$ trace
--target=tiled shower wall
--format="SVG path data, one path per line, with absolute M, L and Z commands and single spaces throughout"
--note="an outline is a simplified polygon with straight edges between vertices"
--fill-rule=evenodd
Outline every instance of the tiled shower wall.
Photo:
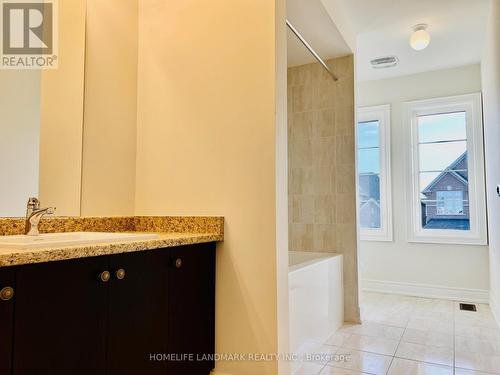
M 335 252 L 344 254 L 345 319 L 349 321 L 359 320 L 358 302 L 355 181 L 354 70 L 353 55 L 327 61 L 327 65 L 340 78 L 336 83 L 319 63 L 310 64 L 288 68 L 288 111 L 289 165 L 289 246 L 290 251 Z

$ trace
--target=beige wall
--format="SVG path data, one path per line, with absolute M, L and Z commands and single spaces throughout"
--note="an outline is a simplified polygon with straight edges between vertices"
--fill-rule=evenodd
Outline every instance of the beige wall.
M 275 2 L 248 0 L 233 2 L 218 0 L 207 2 L 189 0 L 174 2 L 142 0 L 139 9 L 139 61 L 136 213 L 151 215 L 223 215 L 226 221 L 225 241 L 217 249 L 216 351 L 220 353 L 277 352 L 276 232 L 275 121 Z M 237 375 L 277 374 L 276 362 L 218 362 L 216 373 Z
M 27 198 L 38 195 L 39 181 L 39 149 L 40 127 L 40 86 L 41 76 L 40 71 L 28 70 L 24 71 L 12 70 L 0 70 L 0 169 L 1 173 L 0 194 L 0 217 L 17 217 L 25 215 Z
M 85 73 L 85 124 L 83 146 L 82 197 L 81 216 L 130 215 L 134 213 L 135 183 L 137 96 L 137 67 L 138 15 L 137 0 L 111 0 L 107 1 L 87 0 L 87 43 Z
M 440 288 L 458 288 L 488 290 L 488 248 L 484 246 L 433 244 L 407 243 L 406 222 L 405 177 L 407 167 L 404 160 L 405 148 L 402 112 L 403 102 L 415 100 L 449 96 L 479 92 L 481 88 L 480 68 L 478 64 L 463 67 L 382 80 L 362 82 L 358 84 L 357 107 L 391 104 L 392 191 L 394 236 L 393 242 L 361 241 L 360 250 L 361 278 L 365 280 L 394 282 L 406 284 L 423 284 Z
M 354 74 L 353 55 L 327 61 L 327 63 L 340 79 L 336 83 L 319 63 L 309 64 L 288 69 L 289 185 L 289 247 L 290 251 L 338 252 L 344 255 L 345 321 L 359 321 L 358 300 L 356 221 L 354 123 Z
M 500 4 L 499 0 L 493 0 L 491 4 L 488 23 L 487 37 L 482 64 L 482 73 L 484 120 L 486 167 L 486 186 L 487 190 L 489 237 L 490 286 L 491 290 L 490 296 L 492 308 L 498 320 L 500 320 L 500 231 L 496 228 L 500 228 L 500 199 L 495 190 L 496 185 L 500 183 Z
M 39 197 L 43 207 L 53 206 L 57 207 L 56 215 L 61 216 L 80 216 L 81 167 L 82 163 L 82 148 L 85 42 L 85 22 L 86 0 L 67 0 L 59 2 L 59 43 L 58 70 L 43 70 L 41 81 L 40 146 L 40 174 Z

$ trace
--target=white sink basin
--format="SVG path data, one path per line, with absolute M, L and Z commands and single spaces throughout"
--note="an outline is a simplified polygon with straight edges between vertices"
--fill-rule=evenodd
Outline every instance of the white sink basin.
M 0 248 L 12 248 L 27 249 L 47 247 L 55 247 L 74 246 L 98 243 L 112 243 L 139 240 L 153 239 L 158 238 L 158 234 L 128 233 L 115 233 L 93 232 L 70 232 L 64 233 L 41 234 L 37 236 L 15 235 L 17 236 L 0 236 Z

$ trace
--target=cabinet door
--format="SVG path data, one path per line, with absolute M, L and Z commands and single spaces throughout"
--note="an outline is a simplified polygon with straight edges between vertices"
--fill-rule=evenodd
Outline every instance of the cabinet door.
M 215 349 L 214 345 L 215 309 L 215 243 L 210 243 L 172 248 L 170 254 L 170 265 L 168 281 L 169 293 L 168 309 L 169 331 L 169 340 L 168 352 L 179 355 L 175 361 L 168 361 L 168 375 L 208 375 L 215 364 L 212 360 L 203 360 L 203 356 L 213 355 Z M 191 358 L 182 359 L 182 354 L 191 354 Z
M 14 311 L 14 297 L 11 293 L 15 290 L 15 284 L 14 269 L 2 269 L 0 272 L 0 291 L 3 290 L 3 294 L 0 298 L 0 320 L 1 324 L 0 333 L 0 374 L 11 374 L 11 365 L 13 337 Z
M 166 353 L 167 333 L 167 291 L 168 250 L 156 250 L 110 256 L 110 268 L 112 272 L 112 279 L 110 283 L 109 304 L 108 343 L 108 375 L 136 374 L 140 375 L 159 374 L 166 374 L 166 362 L 152 360 L 153 355 Z M 118 270 L 124 270 L 123 278 L 119 279 Z
M 42 374 L 59 375 L 104 375 L 105 363 L 105 329 L 106 299 L 109 285 L 101 280 L 100 273 L 107 270 L 108 257 L 90 258 L 31 265 L 19 267 L 16 272 L 15 317 L 13 360 L 13 375 L 38 375 Z

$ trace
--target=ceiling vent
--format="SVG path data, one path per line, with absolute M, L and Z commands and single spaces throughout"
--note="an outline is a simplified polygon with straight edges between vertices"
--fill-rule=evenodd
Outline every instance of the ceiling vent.
M 372 68 L 379 69 L 394 67 L 398 65 L 399 61 L 398 57 L 396 56 L 387 56 L 385 57 L 377 58 L 370 61 Z

